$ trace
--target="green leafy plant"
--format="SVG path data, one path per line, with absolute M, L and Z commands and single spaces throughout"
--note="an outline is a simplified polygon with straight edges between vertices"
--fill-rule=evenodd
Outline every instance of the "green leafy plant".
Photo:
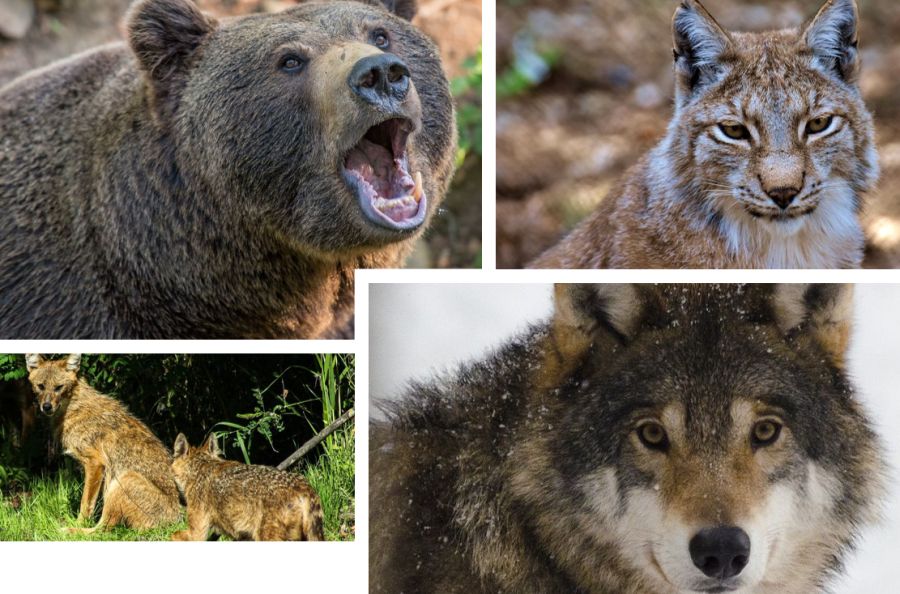
M 465 72 L 451 81 L 451 91 L 456 101 L 457 111 L 457 126 L 459 134 L 458 149 L 456 161 L 458 168 L 462 163 L 468 154 L 473 153 L 480 156 L 482 152 L 482 110 L 481 103 L 482 81 L 482 51 L 480 45 L 477 53 L 464 61 L 463 66 Z

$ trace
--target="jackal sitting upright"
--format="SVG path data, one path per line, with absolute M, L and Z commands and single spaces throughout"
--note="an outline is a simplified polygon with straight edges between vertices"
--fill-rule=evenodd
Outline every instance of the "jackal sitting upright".
M 88 533 L 122 523 L 136 529 L 147 529 L 163 524 L 176 522 L 181 516 L 178 493 L 170 468 L 171 456 L 159 439 L 120 402 L 96 391 L 78 376 L 81 355 L 74 354 L 65 359 L 49 361 L 36 354 L 27 354 L 26 359 L 30 382 L 36 395 L 39 410 L 52 419 L 53 431 L 65 451 L 84 466 L 85 482 L 78 518 L 81 522 L 92 516 L 102 484 L 103 494 L 103 507 L 100 520 L 94 528 L 71 530 Z
M 174 460 L 172 466 L 176 482 L 187 503 L 189 529 L 173 535 L 173 540 L 206 540 L 212 530 L 238 540 L 324 540 L 322 510 L 318 495 L 302 476 L 265 466 L 249 465 L 223 459 L 214 435 L 210 435 L 201 447 L 191 447 L 184 435 L 179 433 L 174 446 Z

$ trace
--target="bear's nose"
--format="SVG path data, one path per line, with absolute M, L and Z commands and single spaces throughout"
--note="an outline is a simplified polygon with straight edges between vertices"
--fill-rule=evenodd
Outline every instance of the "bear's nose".
M 718 526 L 720 527 L 701 529 L 689 542 L 689 551 L 694 564 L 707 576 L 723 580 L 738 575 L 748 563 L 751 543 L 749 537 L 745 531 L 740 528 L 732 526 Z
M 348 79 L 348 83 L 353 92 L 369 103 L 378 106 L 383 105 L 386 100 L 402 101 L 408 92 L 410 81 L 409 69 L 401 59 L 395 55 L 386 53 L 363 57 L 352 68 Z

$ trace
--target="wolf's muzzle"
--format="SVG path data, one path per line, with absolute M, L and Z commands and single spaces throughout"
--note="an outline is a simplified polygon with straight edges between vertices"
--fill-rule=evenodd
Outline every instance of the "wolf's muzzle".
M 746 532 L 740 528 L 731 526 L 721 526 L 719 527 L 702 529 L 690 540 L 689 547 L 690 554 L 694 564 L 707 576 L 724 580 L 738 575 L 748 563 L 749 559 L 751 542 Z

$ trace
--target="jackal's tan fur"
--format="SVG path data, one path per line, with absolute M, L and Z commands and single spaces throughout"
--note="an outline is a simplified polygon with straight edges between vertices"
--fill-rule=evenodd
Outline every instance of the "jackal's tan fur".
M 629 172 L 619 188 L 609 193 L 596 211 L 559 244 L 531 263 L 538 268 L 834 268 L 859 267 L 865 242 L 859 218 L 863 192 L 871 188 L 878 174 L 872 119 L 861 98 L 858 86 L 857 11 L 855 0 L 828 0 L 813 20 L 801 28 L 761 33 L 726 32 L 696 0 L 683 0 L 674 17 L 676 96 L 674 113 L 664 139 Z
M 173 468 L 176 481 L 187 502 L 189 529 L 173 535 L 173 540 L 206 540 L 212 531 L 239 540 L 324 540 L 322 509 L 318 495 L 302 476 L 268 467 L 223 460 L 214 436 L 210 436 L 201 447 L 191 447 L 184 436 L 180 434 L 175 442 Z
M 145 529 L 178 521 L 181 514 L 177 490 L 170 467 L 171 456 L 160 440 L 120 402 L 96 391 L 78 376 L 81 355 L 70 355 L 67 359 L 45 360 L 39 355 L 29 354 L 26 358 L 30 381 L 36 396 L 38 409 L 51 417 L 54 433 L 65 451 L 84 467 L 85 479 L 78 520 L 83 521 L 91 518 L 102 488 L 103 504 L 101 518 L 94 528 L 75 531 L 91 532 L 121 524 L 137 529 Z

